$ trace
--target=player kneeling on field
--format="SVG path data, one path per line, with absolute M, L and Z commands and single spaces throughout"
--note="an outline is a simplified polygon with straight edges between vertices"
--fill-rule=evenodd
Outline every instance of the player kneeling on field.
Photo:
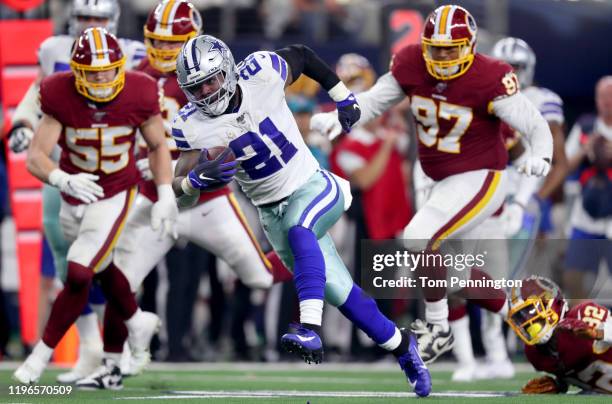
M 612 344 L 612 320 L 608 309 L 592 301 L 581 303 L 570 310 L 559 287 L 549 279 L 538 276 L 532 276 L 523 280 L 521 288 L 512 288 L 510 308 L 507 321 L 513 330 L 525 344 L 526 357 L 536 370 L 547 372 L 551 375 L 532 379 L 522 389 L 523 393 L 532 394 L 546 394 L 565 393 L 571 384 L 587 391 L 608 394 L 612 394 L 612 350 L 609 349 Z

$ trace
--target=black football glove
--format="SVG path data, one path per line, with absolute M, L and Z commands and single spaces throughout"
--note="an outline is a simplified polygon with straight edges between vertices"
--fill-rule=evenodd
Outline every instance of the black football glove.
M 360 119 L 361 114 L 361 110 L 359 105 L 354 95 L 352 93 L 344 100 L 336 103 L 338 114 L 338 120 L 342 127 L 345 132 L 350 132 L 351 127 Z

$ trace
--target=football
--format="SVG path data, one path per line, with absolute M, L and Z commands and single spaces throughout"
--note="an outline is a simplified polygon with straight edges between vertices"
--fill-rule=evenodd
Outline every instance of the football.
M 208 149 L 204 149 L 200 158 L 201 161 L 208 161 L 213 160 L 221 154 L 227 149 L 231 150 L 226 157 L 223 162 L 230 162 L 236 160 L 236 157 L 232 150 L 228 147 L 219 146 L 215 146 Z

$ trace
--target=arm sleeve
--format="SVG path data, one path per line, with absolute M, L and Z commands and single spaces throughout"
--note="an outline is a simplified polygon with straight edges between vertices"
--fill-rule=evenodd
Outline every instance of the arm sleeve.
M 372 88 L 367 91 L 356 95 L 357 101 L 361 109 L 361 116 L 360 123 L 365 123 L 381 115 L 386 111 L 401 101 L 406 95 L 393 75 L 389 72 L 379 78 Z
M 518 92 L 512 96 L 494 100 L 492 104 L 494 114 L 522 134 L 529 144 L 532 155 L 539 156 L 546 158 L 552 161 L 553 145 L 552 135 L 549 126 L 537 109 L 522 93 Z
M 24 96 L 20 102 L 11 118 L 14 123 L 21 121 L 24 121 L 31 125 L 32 128 L 36 128 L 42 114 L 41 107 L 39 100 L 39 87 L 36 83 L 32 83 Z
M 275 53 L 282 57 L 289 65 L 292 77 L 292 82 L 298 79 L 301 74 L 304 74 L 317 82 L 327 91 L 331 90 L 340 80 L 334 71 L 310 48 L 304 45 L 290 45 L 284 48 L 275 51 Z

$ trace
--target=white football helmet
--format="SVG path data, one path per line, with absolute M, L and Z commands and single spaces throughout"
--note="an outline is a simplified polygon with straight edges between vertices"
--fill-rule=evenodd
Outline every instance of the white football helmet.
M 508 37 L 500 40 L 495 44 L 492 51 L 492 55 L 496 58 L 500 59 L 511 65 L 514 69 L 519 81 L 521 88 L 526 88 L 532 85 L 535 70 L 536 60 L 535 54 L 528 44 L 522 39 L 512 37 Z
M 223 114 L 235 92 L 238 81 L 238 71 L 232 53 L 224 42 L 210 35 L 202 35 L 191 39 L 184 44 L 177 59 L 176 73 L 179 85 L 190 102 L 194 104 L 206 115 L 214 117 Z M 202 94 L 202 88 L 205 82 L 215 82 L 219 88 L 211 94 Z
M 120 8 L 117 0 L 73 0 L 72 4 L 69 27 L 69 33 L 73 36 L 78 36 L 86 29 L 92 27 L 92 25 L 79 22 L 79 17 L 94 17 L 107 19 L 108 21 L 105 25 L 101 25 L 111 33 L 115 35 L 120 14 Z

